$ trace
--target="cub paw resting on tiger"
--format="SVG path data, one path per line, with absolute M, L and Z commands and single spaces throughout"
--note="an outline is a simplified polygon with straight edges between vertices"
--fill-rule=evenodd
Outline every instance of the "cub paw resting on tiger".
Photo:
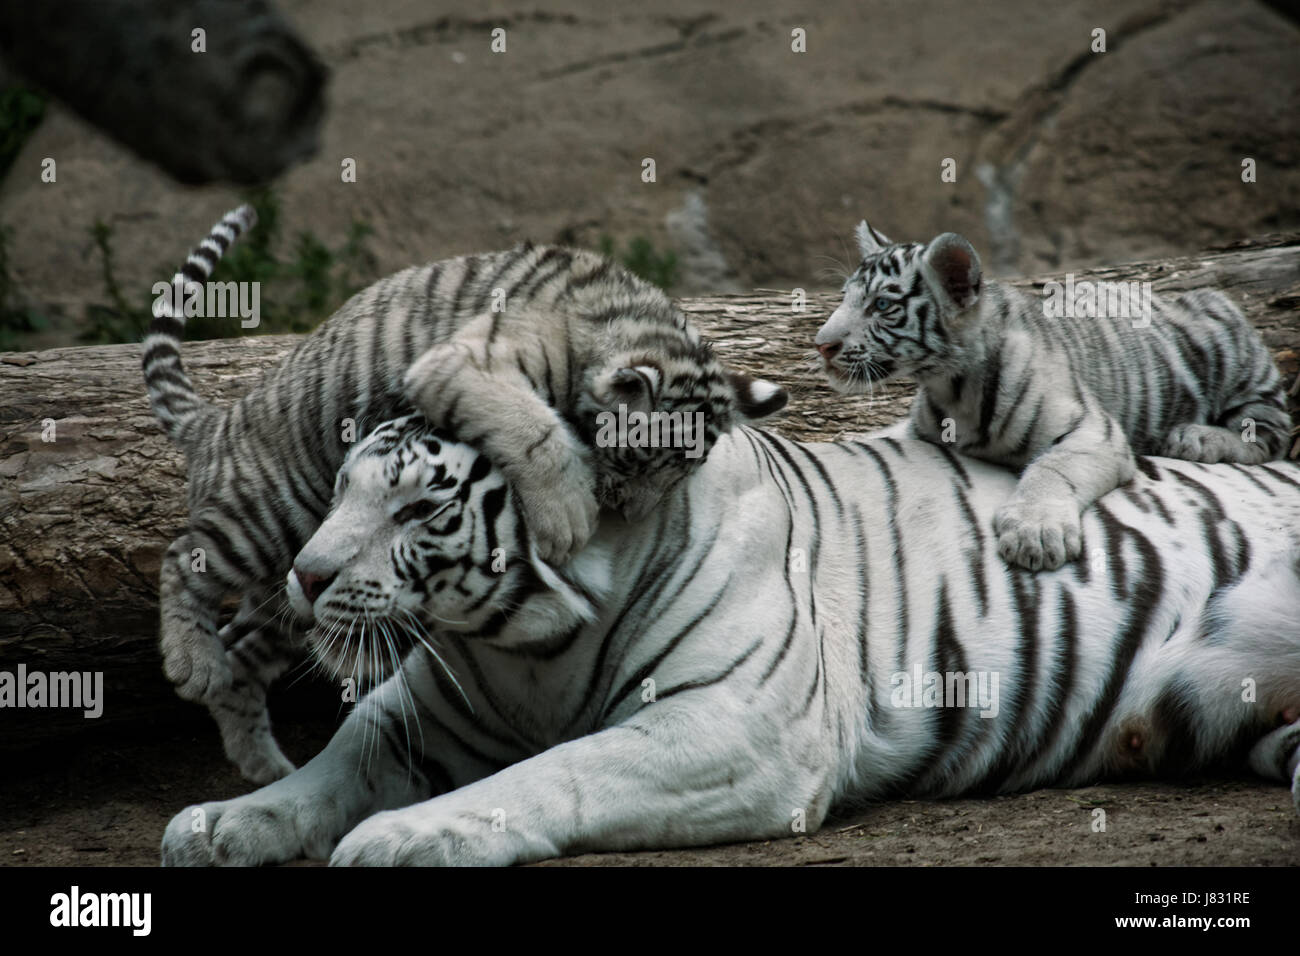
M 218 721 L 227 753 L 247 776 L 261 783 L 292 770 L 271 736 L 265 704 L 266 687 L 294 660 L 294 633 L 276 625 L 276 600 L 292 558 L 321 522 L 350 437 L 414 407 L 489 453 L 512 483 L 527 521 L 530 542 L 549 561 L 579 549 L 594 527 L 597 502 L 637 519 L 706 455 L 717 436 L 736 423 L 776 412 L 786 401 L 782 389 L 726 370 L 664 293 L 591 252 L 525 244 L 512 250 L 464 257 L 402 271 L 363 290 L 299 345 L 251 391 L 230 407 L 213 407 L 196 394 L 180 360 L 184 318 L 166 301 L 144 342 L 143 368 L 152 406 L 165 431 L 187 453 L 190 526 L 167 550 L 161 569 L 161 644 L 165 672 L 184 698 L 204 701 Z M 671 448 L 596 441 L 599 412 L 678 412 L 704 428 Z M 227 247 L 252 224 L 252 210 L 244 207 L 228 215 L 192 254 L 174 283 L 205 282 Z M 225 594 L 245 595 L 238 617 L 218 632 L 218 610 Z
M 1137 316 L 1141 302 L 1133 295 L 1122 315 L 1046 317 L 1044 302 L 983 278 L 978 255 L 965 238 L 949 232 L 927 243 L 893 244 L 864 221 L 856 232 L 863 261 L 845 284 L 845 298 L 815 336 L 831 386 L 843 392 L 860 392 L 901 374 L 913 377 L 919 386 L 909 421 L 916 434 L 932 442 L 953 442 L 965 454 L 1024 470 L 1019 485 L 993 518 L 1002 558 L 1030 569 L 1054 569 L 1082 554 L 1080 512 L 1100 496 L 1133 478 L 1135 453 L 1164 455 L 1193 461 L 1259 463 L 1283 456 L 1291 426 L 1281 377 L 1263 341 L 1229 299 L 1219 292 L 1197 290 L 1172 299 L 1151 296 L 1148 315 Z
M 1286 464 L 1238 468 L 1142 458 L 1135 482 L 1104 497 L 1083 515 L 1083 537 L 1107 558 L 1040 575 L 1000 563 L 987 523 L 1016 481 L 1009 472 L 912 439 L 800 445 L 747 427 L 722 435 L 707 463 L 672 489 L 649 519 L 631 527 L 605 521 L 582 554 L 554 570 L 531 554 L 518 501 L 501 473 L 479 453 L 410 418 L 384 425 L 347 456 L 332 511 L 303 553 L 328 581 L 309 598 L 291 581 L 294 607 L 315 618 L 314 653 L 342 676 L 400 660 L 400 671 L 356 705 L 324 751 L 291 775 L 247 795 L 183 810 L 169 824 L 161 845 L 166 864 L 261 864 L 306 856 L 360 864 L 518 863 L 577 852 L 672 847 L 787 836 L 796 818 L 816 829 L 832 807 L 894 796 L 937 797 L 1078 785 L 1125 773 L 1179 774 L 1243 761 L 1288 785 L 1300 810 L 1300 467 Z M 939 673 L 939 700 L 913 683 Z M 1258 682 L 1251 703 L 1241 699 L 1244 675 Z M 792 569 L 795 547 L 807 555 L 806 570 Z

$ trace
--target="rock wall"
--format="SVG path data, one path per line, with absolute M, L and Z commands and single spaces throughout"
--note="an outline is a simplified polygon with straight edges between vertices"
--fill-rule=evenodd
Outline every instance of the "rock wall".
M 684 271 L 676 293 L 738 291 L 772 285 L 830 289 L 851 259 L 851 228 L 863 214 L 894 238 L 925 238 L 949 229 L 969 235 L 995 274 L 1027 274 L 1198 251 L 1227 240 L 1300 227 L 1300 28 L 1257 0 L 1076 0 L 982 4 L 824 0 L 801 11 L 785 0 L 722 4 L 662 0 L 650 6 L 571 0 L 552 12 L 521 0 L 449 0 L 433 12 L 423 0 L 360 5 L 339 0 L 282 0 L 281 7 L 333 72 L 321 151 L 281 180 L 287 243 L 299 228 L 336 240 L 353 218 L 371 222 L 381 272 L 468 251 L 506 246 L 523 237 L 595 245 L 605 233 L 621 241 L 642 235 L 678 253 Z M 78 317 L 85 302 L 104 298 L 89 228 L 97 217 L 112 222 L 123 285 L 143 294 L 235 199 L 226 189 L 184 189 L 57 109 L 33 137 L 0 190 L 0 221 L 14 228 L 13 265 L 20 287 L 36 301 Z M 57 159 L 58 182 L 39 181 L 43 157 Z M 357 182 L 341 182 L 342 159 L 356 159 Z M 490 33 L 505 29 L 506 52 L 492 53 Z M 940 181 L 943 159 L 955 160 L 956 182 Z M 1240 179 L 1245 157 L 1256 161 L 1256 183 Z M 643 159 L 655 159 L 656 182 L 642 182 Z M 795 29 L 805 30 L 806 53 L 791 51 Z M 1091 51 L 1097 28 L 1106 30 L 1106 53 Z M 48 344 L 71 344 L 66 330 L 56 330 Z

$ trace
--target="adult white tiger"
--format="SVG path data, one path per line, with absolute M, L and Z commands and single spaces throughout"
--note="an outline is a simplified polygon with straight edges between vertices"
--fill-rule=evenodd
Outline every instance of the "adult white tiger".
M 585 550 L 558 573 L 524 555 L 518 506 L 500 474 L 468 447 L 441 440 L 418 419 L 384 425 L 350 453 L 339 477 L 334 508 L 298 560 L 329 579 L 313 605 L 316 653 L 342 671 L 405 654 L 401 670 L 354 709 L 323 752 L 293 774 L 242 797 L 180 812 L 161 842 L 164 864 L 256 864 L 310 855 L 342 863 L 514 863 L 581 851 L 677 846 L 788 835 L 795 814 L 815 830 L 832 806 L 863 798 L 1013 791 L 1052 784 L 1075 785 L 1125 771 L 1182 772 L 1247 757 L 1261 774 L 1288 781 L 1300 805 L 1300 467 L 1283 463 L 1252 467 L 1141 459 L 1138 479 L 1104 497 L 1084 515 L 1085 545 L 1105 558 L 1035 575 L 1000 561 L 987 522 L 1014 484 L 1014 475 L 924 442 L 877 437 L 861 442 L 800 445 L 748 427 L 721 437 L 708 461 L 641 523 L 605 522 Z M 929 708 L 901 690 L 921 672 L 999 675 L 997 701 Z M 438 649 L 459 685 L 400 626 L 411 612 L 437 624 Z M 298 582 L 290 580 L 294 606 L 307 610 Z M 500 547 L 517 557 L 494 569 Z

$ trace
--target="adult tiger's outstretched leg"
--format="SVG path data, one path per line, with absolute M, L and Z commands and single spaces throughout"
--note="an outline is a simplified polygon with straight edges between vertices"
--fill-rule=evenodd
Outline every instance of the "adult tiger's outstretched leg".
M 670 701 L 660 701 L 621 724 L 562 744 L 454 791 L 424 802 L 371 816 L 344 837 L 331 857 L 331 865 L 512 865 L 585 851 L 617 851 L 669 846 L 696 846 L 790 835 L 794 817 L 813 830 L 820 826 L 832 802 L 830 771 L 815 762 L 772 759 L 770 744 L 762 745 L 742 716 L 747 710 L 725 692 L 698 691 Z M 799 749 L 798 741 L 788 740 L 786 749 Z

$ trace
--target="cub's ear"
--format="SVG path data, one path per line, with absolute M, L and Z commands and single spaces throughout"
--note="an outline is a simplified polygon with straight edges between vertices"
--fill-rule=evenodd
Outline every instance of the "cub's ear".
M 944 233 L 930 242 L 923 254 L 922 260 L 932 284 L 945 295 L 958 310 L 965 310 L 978 300 L 981 289 L 982 271 L 980 260 L 973 246 L 963 237 L 954 233 Z
M 892 241 L 876 230 L 864 219 L 858 224 L 855 233 L 860 253 L 863 258 L 876 254 L 886 247 L 892 245 Z
M 736 395 L 736 410 L 745 421 L 756 421 L 775 414 L 785 407 L 789 397 L 787 392 L 777 384 L 768 381 L 754 378 L 741 372 L 728 371 L 727 374 Z
M 660 388 L 662 373 L 657 366 L 648 364 L 616 368 L 608 373 L 604 381 L 599 383 L 599 393 L 603 404 L 610 408 L 620 405 L 626 406 L 627 410 L 648 412 L 654 408 Z

